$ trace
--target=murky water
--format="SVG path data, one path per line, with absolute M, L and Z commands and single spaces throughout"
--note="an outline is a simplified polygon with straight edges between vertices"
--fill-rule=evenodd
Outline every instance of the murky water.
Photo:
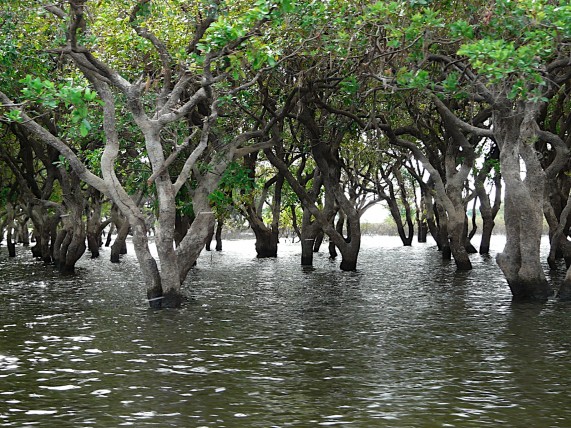
M 358 272 L 343 273 L 324 255 L 317 255 L 314 270 L 298 266 L 299 246 L 283 243 L 277 260 L 256 260 L 252 241 L 226 242 L 223 253 L 204 253 L 186 288 L 190 301 L 182 310 L 151 311 L 147 308 L 135 258 L 129 254 L 121 265 L 109 264 L 107 251 L 101 260 L 82 259 L 77 277 L 63 278 L 32 259 L 23 247 L 15 260 L 8 260 L 5 246 L 0 251 L 0 426 L 82 427 L 151 426 L 168 427 L 300 427 L 323 426 L 388 427 L 474 427 L 503 425 L 513 427 L 571 427 L 571 305 L 551 302 L 543 306 L 527 305 L 511 306 L 509 291 L 493 259 L 473 255 L 474 271 L 455 274 L 453 263 L 443 264 L 431 244 L 402 248 L 394 238 L 365 238 Z

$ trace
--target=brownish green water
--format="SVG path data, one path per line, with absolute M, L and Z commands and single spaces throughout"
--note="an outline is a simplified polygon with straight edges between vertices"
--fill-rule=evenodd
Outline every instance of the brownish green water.
M 510 304 L 510 293 L 493 259 L 473 255 L 474 271 L 455 274 L 453 262 L 444 264 L 431 244 L 402 248 L 394 238 L 365 238 L 358 272 L 344 273 L 324 255 L 317 256 L 314 270 L 299 267 L 299 245 L 281 244 L 279 259 L 256 260 L 253 241 L 226 242 L 223 253 L 204 253 L 185 288 L 190 300 L 182 310 L 149 311 L 134 256 L 129 254 L 119 266 L 108 263 L 108 249 L 99 260 L 82 259 L 77 277 L 64 278 L 33 260 L 25 248 L 18 248 L 18 258 L 9 261 L 5 247 L 0 248 L 0 426 L 83 427 L 151 426 L 168 427 L 287 427 L 339 426 L 370 427 L 475 427 L 487 426 L 532 427 L 571 427 L 571 339 L 571 305 L 551 301 L 543 306 Z

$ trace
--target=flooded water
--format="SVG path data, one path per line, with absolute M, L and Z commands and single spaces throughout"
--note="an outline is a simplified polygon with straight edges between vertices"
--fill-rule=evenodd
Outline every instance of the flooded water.
M 455 274 L 453 263 L 443 263 L 432 245 L 420 244 L 404 249 L 394 237 L 365 238 L 357 272 L 344 273 L 323 254 L 317 255 L 313 270 L 300 268 L 298 244 L 280 244 L 279 259 L 256 260 L 253 241 L 226 241 L 223 253 L 204 253 L 184 288 L 190 300 L 181 310 L 149 311 L 134 255 L 128 255 L 119 266 L 109 263 L 107 249 L 100 260 L 81 259 L 78 276 L 65 279 L 32 259 L 27 249 L 19 247 L 16 260 L 8 260 L 6 247 L 0 249 L 0 426 L 83 427 L 149 426 L 168 427 L 279 427 L 345 426 L 364 427 L 473 427 L 506 425 L 512 427 L 571 427 L 571 339 L 571 305 L 551 301 L 545 305 L 512 305 L 510 293 L 492 257 L 472 256 L 474 271 Z

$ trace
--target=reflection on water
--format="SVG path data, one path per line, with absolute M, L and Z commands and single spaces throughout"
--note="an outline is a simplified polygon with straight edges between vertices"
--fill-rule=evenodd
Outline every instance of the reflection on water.
M 226 242 L 223 253 L 204 253 L 185 287 L 189 300 L 182 310 L 147 310 L 135 257 L 129 254 L 120 266 L 101 260 L 82 259 L 77 277 L 63 278 L 37 262 L 21 247 L 16 260 L 8 260 L 5 247 L 0 248 L 0 426 L 38 425 L 43 427 L 114 426 L 304 427 L 313 426 L 401 427 L 440 426 L 568 426 L 571 420 L 569 371 L 571 306 L 550 301 L 546 306 L 511 305 L 509 291 L 492 257 L 472 256 L 474 271 L 455 273 L 453 263 L 443 263 L 431 244 L 402 248 L 395 238 L 365 238 L 358 272 L 344 273 L 323 254 L 317 255 L 313 269 L 299 267 L 299 246 L 281 243 L 278 260 L 256 260 L 252 241 Z

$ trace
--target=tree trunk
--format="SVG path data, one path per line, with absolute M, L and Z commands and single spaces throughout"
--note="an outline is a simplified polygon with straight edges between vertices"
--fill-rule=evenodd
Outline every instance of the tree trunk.
M 437 223 L 437 228 L 438 230 L 437 235 L 439 240 L 439 244 L 438 246 L 442 253 L 442 260 L 451 260 L 452 254 L 449 237 L 448 226 L 448 220 L 446 212 L 442 206 L 438 203 L 436 203 Z
M 456 264 L 457 270 L 462 271 L 472 270 L 472 265 L 466 248 L 465 241 L 466 233 L 465 222 L 466 216 L 463 210 L 461 213 L 448 213 L 448 232 L 451 252 Z
M 360 249 L 360 243 L 361 237 L 360 230 L 359 217 L 356 212 L 352 212 L 346 215 L 348 232 L 347 245 L 340 249 L 342 258 L 340 269 L 344 271 L 355 271 L 357 268 L 357 261 Z
M 335 230 L 339 235 L 343 237 L 343 231 L 345 220 L 344 214 L 340 211 L 339 210 L 338 214 L 338 218 L 336 223 L 333 219 L 332 222 L 333 222 L 335 226 Z M 337 246 L 330 238 L 328 246 L 329 254 L 331 259 L 335 259 L 338 256 L 337 251 Z
M 188 232 L 189 228 L 191 224 L 194 220 L 194 218 L 182 213 L 177 211 L 175 219 L 175 224 L 174 237 L 175 247 L 178 247 Z
M 206 240 L 205 250 L 207 251 L 211 251 L 211 243 L 215 233 L 215 226 L 213 223 L 212 226 L 207 235 Z
M 281 207 L 281 196 L 284 180 L 284 176 L 278 173 L 265 183 L 258 201 L 254 199 L 250 199 L 246 205 L 244 213 L 256 238 L 255 248 L 257 253 L 257 258 L 268 258 L 277 257 L 277 248 L 279 239 L 279 219 Z M 264 223 L 262 215 L 263 208 L 267 200 L 267 196 L 271 186 L 274 186 L 273 199 L 270 205 L 272 216 L 272 221 L 270 227 Z M 258 152 L 254 152 L 244 157 L 244 167 L 247 168 L 250 179 L 255 180 L 255 169 L 258 156 Z
M 129 219 L 120 212 L 118 206 L 114 204 L 111 209 L 111 215 L 112 225 L 107 240 L 110 241 L 113 227 L 118 231 L 111 247 L 110 261 L 113 263 L 120 263 L 120 255 L 126 254 L 127 252 L 126 240 L 130 231 L 131 223 L 130 225 Z
M 560 301 L 571 301 L 571 265 L 567 270 L 566 275 L 562 284 L 560 288 L 557 296 Z
M 28 222 L 29 218 L 26 218 L 22 220 L 19 219 L 18 222 L 18 242 L 23 244 L 24 247 L 28 247 L 30 242 L 29 239 Z
M 479 253 L 483 255 L 484 254 L 489 254 L 491 239 L 492 234 L 495 226 L 494 218 L 486 218 L 485 221 L 482 217 L 483 224 L 482 222 L 482 232 L 480 245 L 479 249 Z
M 147 230 L 143 219 L 139 217 L 133 226 L 133 243 L 135 252 L 147 289 L 147 299 L 151 308 L 156 309 L 160 309 L 163 305 L 164 298 L 163 293 L 160 273 L 156 261 L 150 252 L 148 244 Z
M 113 234 L 116 229 L 116 227 L 114 223 L 111 223 L 109 229 L 108 233 L 106 238 L 105 247 L 109 247 L 111 245 L 112 237 Z
M 479 252 L 481 254 L 489 254 L 490 243 L 493 230 L 495 226 L 495 218 L 500 208 L 502 187 L 501 174 L 494 168 L 495 162 L 499 161 L 499 152 L 498 148 L 495 144 L 487 157 L 483 167 L 480 172 L 475 178 L 474 183 L 477 196 L 480 202 L 480 212 L 482 220 L 482 234 Z M 493 180 L 495 189 L 495 196 L 493 206 L 485 186 L 485 181 L 487 177 L 493 170 L 494 174 Z
M 177 253 L 179 268 L 179 277 L 181 281 L 185 280 L 192 267 L 195 265 L 197 260 L 206 244 L 209 232 L 214 226 L 215 220 L 214 212 L 211 209 L 208 197 L 209 193 L 215 188 L 217 181 L 215 176 L 209 176 L 209 178 L 205 179 L 200 187 L 196 189 L 192 199 L 193 203 L 193 208 L 196 216 L 190 227 L 189 231 L 177 249 Z
M 318 164 L 320 171 L 327 171 L 328 179 L 324 180 L 325 186 L 325 204 L 327 208 L 328 198 L 339 201 L 339 205 L 345 208 L 348 211 L 353 213 L 352 218 L 356 218 L 356 221 L 351 222 L 351 242 L 347 242 L 341 233 L 336 231 L 332 223 L 332 219 L 328 214 L 328 209 L 321 210 L 315 205 L 315 200 L 292 174 L 283 160 L 279 159 L 271 150 L 266 149 L 265 152 L 268 159 L 279 171 L 287 180 L 291 187 L 302 202 L 303 207 L 307 207 L 318 222 L 325 233 L 329 236 L 330 246 L 334 244 L 333 248 L 338 247 L 342 253 L 346 252 L 348 261 L 343 266 L 343 270 L 351 270 L 353 265 L 356 266 L 356 256 L 350 253 L 354 253 L 358 254 L 360 243 L 360 231 L 359 216 L 355 207 L 350 204 L 341 187 L 338 179 L 339 171 L 338 164 L 334 165 L 330 168 L 324 158 L 314 154 L 314 158 Z
M 216 251 L 222 251 L 222 233 L 224 222 L 222 218 L 218 218 L 217 223 L 215 234 L 216 245 L 215 248 Z
M 86 240 L 85 225 L 82 219 L 82 206 L 75 206 L 71 206 L 68 214 L 62 216 L 62 227 L 58 233 L 55 241 L 54 252 L 54 261 L 59 270 L 63 274 L 75 274 L 75 265 L 84 253 L 86 249 L 85 238 Z
M 503 111 L 494 113 L 494 131 L 500 147 L 500 163 L 505 185 L 505 204 L 506 242 L 503 252 L 497 255 L 497 262 L 505 276 L 512 293 L 514 301 L 530 301 L 545 302 L 552 293 L 540 263 L 540 245 L 542 230 L 544 187 L 544 173 L 533 147 L 533 141 L 535 134 L 533 125 L 535 108 L 532 104 L 528 104 L 523 111 L 515 111 L 508 107 Z M 526 174 L 523 180 L 521 176 L 520 159 L 525 162 Z
M 433 199 L 431 195 L 425 196 L 427 226 L 430 233 L 437 245 L 438 250 L 442 252 L 443 248 L 441 237 L 441 232 L 438 225 L 437 213 L 434 204 Z
M 421 220 L 418 224 L 418 232 L 417 239 L 419 243 L 425 243 L 427 242 L 428 230 L 428 225 L 426 221 L 425 220 Z
M 562 248 L 566 259 L 567 267 L 571 265 L 569 262 L 570 257 L 569 256 L 569 242 L 566 240 L 569 233 L 569 227 L 571 212 L 571 194 L 570 192 L 565 206 L 561 212 L 557 227 L 555 229 L 552 237 L 551 235 L 550 252 L 548 258 L 548 262 L 551 269 L 556 269 L 557 266 L 556 261 L 558 253 Z
M 399 212 L 397 226 L 398 233 L 404 246 L 411 246 L 414 235 L 414 225 L 412 218 L 411 208 L 408 199 L 407 191 L 404 179 L 401 172 L 398 168 L 395 168 L 393 173 L 398 182 L 401 198 L 405 213 L 405 221 L 407 230 L 405 233 L 405 228 Z M 394 195 L 393 187 L 391 182 L 390 188 L 391 196 Z
M 478 229 L 476 220 L 477 218 L 476 209 L 477 197 L 474 197 L 474 202 L 472 212 L 471 220 L 472 228 L 468 233 L 468 220 L 467 215 L 465 221 L 465 230 L 466 238 L 465 247 L 468 254 L 474 254 L 478 252 L 471 242 L 472 239 L 475 235 Z
M 87 233 L 87 237 L 88 249 L 90 251 L 92 259 L 97 258 L 100 256 L 99 243 L 98 237 L 93 232 L 93 230 L 91 230 Z
M 36 240 L 36 245 L 32 249 L 33 256 L 41 258 L 45 265 L 53 262 L 53 247 L 57 234 L 57 226 L 60 220 L 59 215 L 55 214 L 50 215 L 44 207 L 37 205 L 31 207 L 29 212 L 34 228 L 34 232 Z
M 60 271 L 65 274 L 74 274 L 76 262 L 80 259 L 85 252 L 86 248 L 85 239 L 86 241 L 85 225 L 81 220 L 76 218 L 72 228 L 69 244 L 65 248 L 65 256 L 63 259 L 63 263 L 60 263 Z
M 67 225 L 64 221 L 63 227 L 58 230 L 56 237 L 54 241 L 53 257 L 53 261 L 58 270 L 62 259 L 61 251 L 63 244 L 68 232 L 67 229 Z
M 126 240 L 128 236 L 130 229 L 130 222 L 126 219 L 122 219 L 117 227 L 117 234 L 115 239 L 111 247 L 110 261 L 113 263 L 120 263 L 120 255 L 127 253 L 126 244 Z
M 88 248 L 91 254 L 91 258 L 98 258 L 100 254 L 101 238 L 101 231 L 100 227 L 101 223 L 101 194 L 94 189 L 91 191 L 91 203 L 88 210 L 87 223 L 87 236 Z
M 313 216 L 308 206 L 302 206 L 302 221 L 301 230 L 299 230 L 299 237 L 302 249 L 301 262 L 301 266 L 313 266 L 313 253 L 318 252 L 323 241 L 324 233 L 322 228 L 317 220 Z M 317 167 L 313 172 L 312 176 L 313 180 L 311 189 L 308 194 L 314 199 L 319 195 L 323 184 L 322 175 Z M 326 216 L 333 216 L 334 212 L 334 200 L 327 198 L 324 210 Z M 295 210 L 292 206 L 292 216 L 295 216 Z M 306 176 L 305 184 L 309 181 Z M 300 173 L 297 175 L 303 179 Z
M 313 255 L 316 242 L 319 233 L 321 229 L 318 223 L 312 220 L 312 216 L 308 209 L 304 207 L 302 218 L 301 236 L 300 237 L 302 251 L 301 258 L 301 266 L 313 266 Z
M 277 231 L 266 227 L 259 227 L 259 225 L 252 227 L 252 223 L 251 226 L 253 230 L 256 238 L 255 247 L 257 255 L 257 258 L 270 258 L 277 257 L 278 237 Z
M 400 210 L 396 200 L 392 198 L 388 198 L 387 201 L 391 215 L 395 223 L 397 228 L 397 232 L 404 246 L 411 246 L 414 234 L 413 230 L 412 223 L 409 216 L 407 216 L 408 236 L 405 230 L 404 225 L 401 216 Z
M 313 248 L 313 252 L 315 253 L 319 252 L 324 239 L 325 234 L 321 228 L 320 229 L 317 234 Z
M 42 239 L 39 233 L 35 230 L 34 230 L 32 238 L 32 241 L 35 241 L 35 245 L 31 247 L 31 251 L 34 258 L 41 258 L 41 239 Z
M 10 257 L 16 257 L 16 245 L 13 238 L 13 229 L 14 231 L 13 221 L 10 221 L 7 227 L 7 245 L 9 256 Z

